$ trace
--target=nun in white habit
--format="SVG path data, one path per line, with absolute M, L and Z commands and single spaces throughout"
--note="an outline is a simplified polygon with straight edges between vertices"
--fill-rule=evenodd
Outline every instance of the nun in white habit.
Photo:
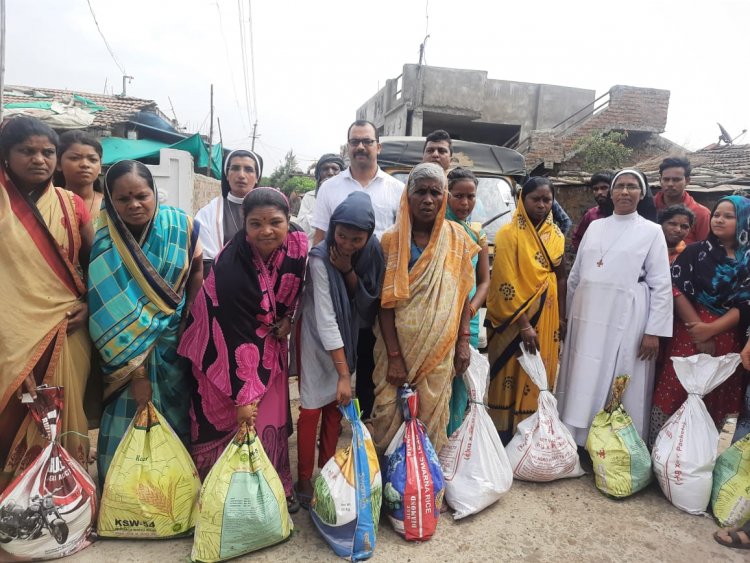
M 244 218 L 242 212 L 242 203 L 245 196 L 256 186 L 262 175 L 263 159 L 251 150 L 239 149 L 230 152 L 225 161 L 221 181 L 221 195 L 215 198 L 197 212 L 195 219 L 200 225 L 199 237 L 203 248 L 204 270 L 204 280 L 208 274 L 215 258 L 226 242 L 232 239 L 235 234 L 244 227 Z
M 623 404 L 633 419 L 636 428 L 643 439 L 647 435 L 654 383 L 654 366 L 659 346 L 659 337 L 671 337 L 673 316 L 672 287 L 666 242 L 661 227 L 638 214 L 639 203 L 650 195 L 647 183 L 639 171 L 628 169 L 618 172 L 609 188 L 614 206 L 613 216 L 592 222 L 583 238 L 567 283 L 567 336 L 565 340 L 556 392 L 561 419 L 569 427 L 579 446 L 584 446 L 593 417 L 605 406 L 614 376 L 629 375 L 630 381 L 623 398 Z

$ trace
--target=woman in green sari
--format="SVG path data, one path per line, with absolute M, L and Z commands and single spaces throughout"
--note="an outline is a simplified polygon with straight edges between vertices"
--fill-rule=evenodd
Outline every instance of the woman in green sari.
M 446 218 L 462 226 L 471 239 L 480 246 L 481 250 L 472 260 L 475 274 L 475 283 L 469 295 L 471 319 L 470 324 L 470 345 L 476 349 L 479 345 L 480 316 L 478 312 L 485 302 L 490 284 L 489 251 L 486 233 L 479 222 L 468 222 L 476 203 L 478 180 L 469 169 L 458 167 L 448 172 L 448 183 L 449 195 Z M 447 430 L 448 437 L 462 424 L 468 401 L 468 394 L 460 373 L 453 378 L 449 422 Z
M 116 449 L 135 414 L 150 401 L 165 417 L 179 437 L 186 443 L 189 437 L 189 412 L 191 380 L 188 367 L 176 352 L 184 316 L 202 283 L 202 254 L 198 240 L 199 226 L 182 210 L 159 204 L 156 189 L 150 172 L 146 166 L 136 161 L 121 161 L 112 166 L 105 176 L 104 207 L 97 220 L 88 278 L 89 327 L 92 340 L 99 353 L 104 382 L 104 406 L 98 443 L 98 466 L 100 479 L 103 483 Z

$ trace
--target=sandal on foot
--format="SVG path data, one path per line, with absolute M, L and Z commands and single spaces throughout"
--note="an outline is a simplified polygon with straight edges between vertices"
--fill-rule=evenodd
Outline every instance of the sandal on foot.
M 300 491 L 298 487 L 298 482 L 294 484 L 294 493 L 301 507 L 307 510 L 310 508 L 310 504 L 314 496 Z
M 300 504 L 297 499 L 294 493 L 291 495 L 286 497 L 287 506 L 289 514 L 294 514 L 300 510 Z
M 732 528 L 722 529 L 714 533 L 713 536 L 716 542 L 723 546 L 738 549 L 745 549 L 750 550 L 750 524 L 745 524 L 744 526 Z M 728 534 L 731 541 L 718 537 L 722 533 Z M 743 533 L 744 537 L 740 536 L 739 533 Z

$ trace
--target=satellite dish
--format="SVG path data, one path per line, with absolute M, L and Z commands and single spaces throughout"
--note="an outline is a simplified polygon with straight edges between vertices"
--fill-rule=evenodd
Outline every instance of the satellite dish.
M 717 124 L 720 130 L 719 145 L 723 142 L 728 145 L 730 145 L 734 142 L 731 136 L 728 132 L 721 124 L 717 122 Z

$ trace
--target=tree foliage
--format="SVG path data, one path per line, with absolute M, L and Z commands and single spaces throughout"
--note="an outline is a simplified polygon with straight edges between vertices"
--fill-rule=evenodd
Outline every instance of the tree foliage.
M 625 146 L 624 143 L 627 138 L 627 133 L 611 131 L 607 133 L 595 132 L 581 139 L 574 145 L 574 149 L 580 157 L 583 170 L 593 173 L 600 170 L 619 169 L 623 167 L 633 152 L 631 148 Z
M 260 185 L 269 185 L 278 188 L 287 195 L 296 190 L 300 194 L 315 188 L 316 184 L 314 179 L 306 175 L 300 170 L 298 162 L 292 148 L 290 149 L 285 156 L 283 161 L 277 166 L 268 178 L 263 178 Z

